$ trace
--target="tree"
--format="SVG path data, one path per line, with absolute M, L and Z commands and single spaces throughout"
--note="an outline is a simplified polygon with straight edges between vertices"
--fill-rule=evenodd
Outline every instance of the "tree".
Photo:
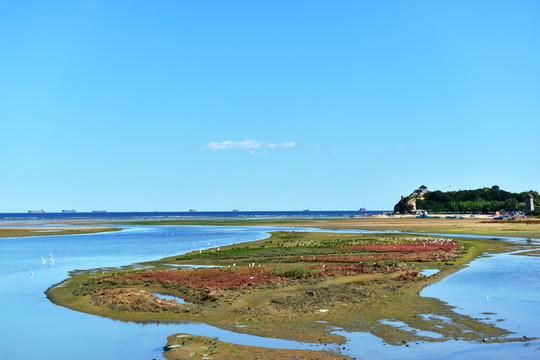
M 517 199 L 513 198 L 509 198 L 505 200 L 504 205 L 504 209 L 508 211 L 515 211 L 519 210 L 519 203 Z

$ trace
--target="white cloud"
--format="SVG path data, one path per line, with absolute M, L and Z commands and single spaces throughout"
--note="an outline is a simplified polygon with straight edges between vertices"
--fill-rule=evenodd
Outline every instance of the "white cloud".
M 235 141 L 226 140 L 222 142 L 213 142 L 205 146 L 206 149 L 214 151 L 232 149 L 239 149 L 250 150 L 250 153 L 254 153 L 254 149 L 263 149 L 288 148 L 295 147 L 295 142 L 275 143 L 265 143 L 258 141 L 251 140 Z

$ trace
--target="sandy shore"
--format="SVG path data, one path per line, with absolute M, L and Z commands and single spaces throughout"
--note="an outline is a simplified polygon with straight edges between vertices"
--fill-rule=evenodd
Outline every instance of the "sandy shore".
M 194 219 L 138 221 L 124 222 L 126 224 L 159 225 L 184 225 L 247 226 L 304 227 L 313 227 L 333 229 L 354 229 L 375 231 L 380 230 L 392 230 L 408 232 L 429 233 L 464 234 L 474 234 L 479 235 L 536 238 L 540 238 L 540 219 L 532 218 L 520 220 L 493 220 L 492 216 L 485 215 L 472 217 L 468 215 L 462 219 L 441 217 L 442 218 L 419 218 L 410 215 L 394 216 L 386 216 L 382 215 L 359 218 L 331 218 L 247 219 Z
M 114 231 L 120 230 L 116 228 L 105 226 L 15 226 L 11 225 L 9 226 L 4 226 L 0 227 L 0 237 L 4 238 L 9 237 L 43 236 L 48 235 L 64 235 L 81 234 Z

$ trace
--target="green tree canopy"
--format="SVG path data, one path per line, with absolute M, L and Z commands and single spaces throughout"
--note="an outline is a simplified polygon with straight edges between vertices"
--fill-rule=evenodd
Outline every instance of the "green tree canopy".
M 434 212 L 451 212 L 484 213 L 493 213 L 503 209 L 510 212 L 524 210 L 525 208 L 525 200 L 529 194 L 533 195 L 535 203 L 540 203 L 540 197 L 537 191 L 531 191 L 515 193 L 504 191 L 499 186 L 495 185 L 490 188 L 488 187 L 471 190 L 464 190 L 443 192 L 439 190 L 428 192 L 423 195 L 423 199 L 419 198 L 416 201 L 416 208 Z M 423 185 L 418 189 L 414 191 L 418 193 L 422 189 L 426 190 L 427 186 Z

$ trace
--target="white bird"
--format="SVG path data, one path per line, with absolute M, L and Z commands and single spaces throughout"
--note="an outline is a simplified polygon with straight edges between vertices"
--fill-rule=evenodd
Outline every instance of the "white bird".
M 219 248 L 218 246 L 217 251 L 220 251 L 220 247 Z
M 42 264 L 45 264 L 46 262 L 46 261 L 41 255 Z
M 31 275 L 31 278 L 33 278 L 34 274 L 32 270 L 30 271 Z
M 235 267 L 236 265 L 236 263 L 233 263 L 232 267 Z

